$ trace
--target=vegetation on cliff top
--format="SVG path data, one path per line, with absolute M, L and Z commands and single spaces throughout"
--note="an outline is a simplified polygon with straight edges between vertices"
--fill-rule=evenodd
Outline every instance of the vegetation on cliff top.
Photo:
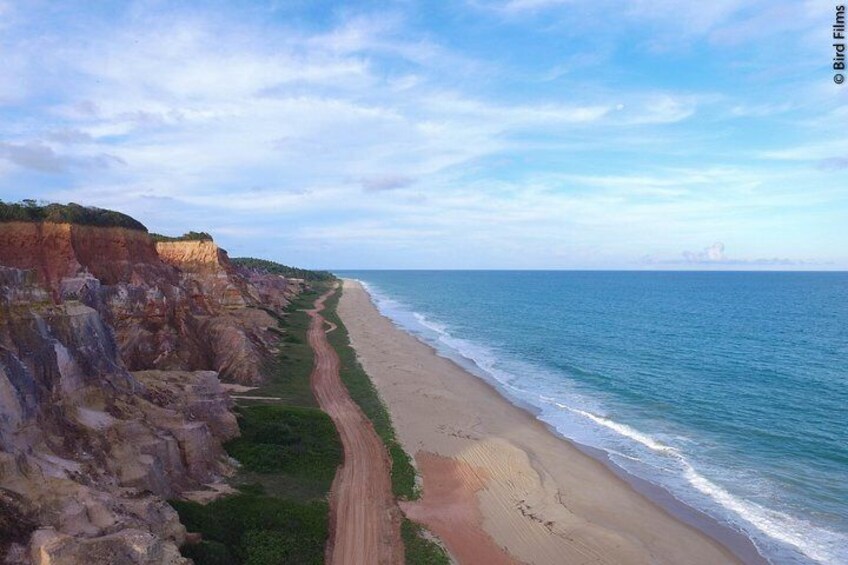
M 241 258 L 231 258 L 231 262 L 240 268 L 261 273 L 282 275 L 288 278 L 297 278 L 309 281 L 330 281 L 336 279 L 335 275 L 326 271 L 315 271 L 283 265 L 269 260 L 246 257 Z
M 114 211 L 72 203 L 66 204 L 51 203 L 51 204 L 42 203 L 27 199 L 19 202 L 5 202 L 0 199 L 0 222 L 33 222 L 66 223 L 102 227 L 118 227 L 147 232 L 147 228 L 141 223 L 128 215 Z
M 213 241 L 213 237 L 207 232 L 200 232 L 190 231 L 180 236 L 176 236 L 172 237 L 157 233 L 149 233 L 152 239 L 157 242 L 171 242 L 194 241 Z

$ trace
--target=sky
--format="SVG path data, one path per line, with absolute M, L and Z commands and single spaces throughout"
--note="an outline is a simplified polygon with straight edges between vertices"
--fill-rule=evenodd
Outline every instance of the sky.
M 258 256 L 309 268 L 558 269 L 848 269 L 848 85 L 833 83 L 833 2 L 793 0 L 714 0 L 710 2 L 659 0 L 491 0 L 336 2 L 313 0 L 229 2 L 61 2 L 0 0 L 0 199 L 74 202 L 119 210 L 141 220 L 150 230 L 175 236 L 189 230 L 208 231 L 233 256 Z

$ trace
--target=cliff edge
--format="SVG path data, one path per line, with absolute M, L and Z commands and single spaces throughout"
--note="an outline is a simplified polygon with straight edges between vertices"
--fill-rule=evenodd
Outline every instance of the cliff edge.
M 186 531 L 165 499 L 221 481 L 233 468 L 221 445 L 238 434 L 238 426 L 219 378 L 244 383 L 260 383 L 262 366 L 277 346 L 276 317 L 303 285 L 280 276 L 241 272 L 212 241 L 155 242 L 141 225 L 122 219 L 127 225 L 86 225 L 40 218 L 0 222 L 0 561 L 8 563 L 185 563 L 178 550 Z

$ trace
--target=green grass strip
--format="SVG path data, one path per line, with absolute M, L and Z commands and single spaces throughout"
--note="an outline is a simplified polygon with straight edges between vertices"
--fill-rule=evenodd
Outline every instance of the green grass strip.
M 372 422 L 376 431 L 387 447 L 392 460 L 392 481 L 393 491 L 396 497 L 407 500 L 417 500 L 420 494 L 416 484 L 416 473 L 409 456 L 397 441 L 388 411 L 369 377 L 360 364 L 350 343 L 348 332 L 337 313 L 337 307 L 342 293 L 341 289 L 325 302 L 326 308 L 322 313 L 326 319 L 337 325 L 337 329 L 326 336 L 340 357 L 340 375 L 352 398 Z
M 278 321 L 278 332 L 283 336 L 277 356 L 266 368 L 267 384 L 247 395 L 280 397 L 281 401 L 258 403 L 241 400 L 236 410 L 242 436 L 227 443 L 224 449 L 242 465 L 233 482 L 242 492 L 204 505 L 187 501 L 171 501 L 189 531 L 202 533 L 202 543 L 181 547 L 183 555 L 194 560 L 197 565 L 276 565 L 282 563 L 323 564 L 324 551 L 329 532 L 329 509 L 326 498 L 337 468 L 342 463 L 342 446 L 332 419 L 318 408 L 309 384 L 314 355 L 305 338 L 310 318 L 301 309 L 311 307 L 320 292 L 312 291 L 298 296 L 282 315 L 268 310 Z
M 277 565 L 281 563 L 323 564 L 324 547 L 328 534 L 328 507 L 326 501 L 316 501 L 301 503 L 255 493 L 241 493 L 214 501 L 205 506 L 194 502 L 176 501 L 171 502 L 189 531 L 202 532 L 204 539 L 203 543 L 184 546 L 182 550 L 184 556 L 194 559 L 197 564 L 223 564 L 242 563 L 248 565 Z
M 226 451 L 242 464 L 244 470 L 260 473 L 284 473 L 290 476 L 325 482 L 328 491 L 335 475 L 336 469 L 342 460 L 342 447 L 334 424 L 326 414 L 315 408 L 274 405 L 261 405 L 238 408 L 241 436 L 225 444 Z

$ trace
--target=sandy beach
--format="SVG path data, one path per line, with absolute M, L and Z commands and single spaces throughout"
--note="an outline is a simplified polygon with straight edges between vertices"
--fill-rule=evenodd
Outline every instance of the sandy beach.
M 460 563 L 531 563 L 535 564 L 598 563 L 621 564 L 657 563 L 716 564 L 741 562 L 728 549 L 697 529 L 682 522 L 639 492 L 604 465 L 553 433 L 531 415 L 508 402 L 495 389 L 397 327 L 379 313 L 360 284 L 347 280 L 338 311 L 349 331 L 352 345 L 387 405 L 402 445 L 414 457 L 423 480 L 423 499 L 404 505 L 404 511 L 439 536 Z

